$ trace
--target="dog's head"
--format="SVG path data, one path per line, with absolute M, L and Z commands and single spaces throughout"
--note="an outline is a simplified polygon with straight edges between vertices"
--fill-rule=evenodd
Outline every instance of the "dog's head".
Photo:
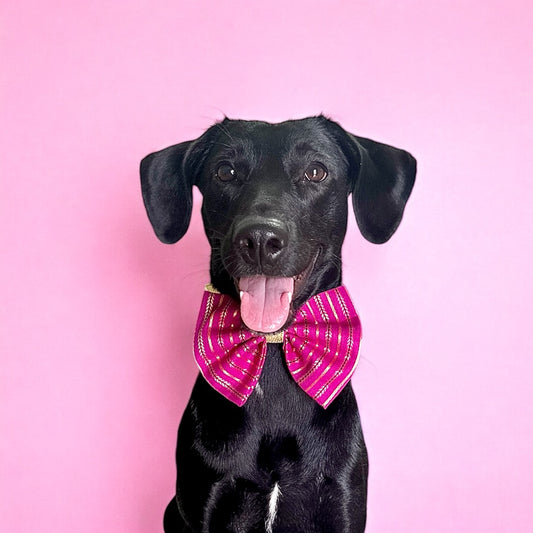
M 373 243 L 382 243 L 388 240 L 398 227 L 415 179 L 416 161 L 409 153 L 377 142 L 354 136 L 323 116 L 274 124 L 255 121 L 225 120 L 212 126 L 198 139 L 178 144 L 147 156 L 141 163 L 142 192 L 148 215 L 158 238 L 165 243 L 174 243 L 184 235 L 189 225 L 192 207 L 192 186 L 196 185 L 203 194 L 202 214 L 206 233 L 211 246 L 211 280 L 217 289 L 240 300 L 242 319 L 251 330 L 273 332 L 286 326 L 299 306 L 315 293 L 338 286 L 341 280 L 341 248 L 346 229 L 348 205 L 347 199 L 350 194 L 358 225 L 364 237 Z

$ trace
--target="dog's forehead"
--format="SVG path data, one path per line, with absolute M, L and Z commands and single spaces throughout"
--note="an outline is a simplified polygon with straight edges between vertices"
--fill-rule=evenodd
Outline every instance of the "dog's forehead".
M 328 152 L 335 151 L 337 146 L 328 133 L 325 124 L 326 120 L 319 117 L 311 117 L 305 119 L 293 120 L 277 123 L 272 123 L 260 121 L 226 119 L 222 122 L 215 125 L 220 143 L 244 152 L 251 151 L 265 153 L 265 151 L 281 154 L 289 152 L 310 150 Z

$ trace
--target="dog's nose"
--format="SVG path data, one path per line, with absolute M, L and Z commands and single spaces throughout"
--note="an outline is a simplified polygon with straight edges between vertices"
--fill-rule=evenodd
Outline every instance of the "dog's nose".
M 281 258 L 288 243 L 288 230 L 286 225 L 282 221 L 275 219 L 259 220 L 255 219 L 249 220 L 242 221 L 235 229 L 234 236 L 234 245 L 243 259 L 247 262 L 263 268 L 275 265 Z

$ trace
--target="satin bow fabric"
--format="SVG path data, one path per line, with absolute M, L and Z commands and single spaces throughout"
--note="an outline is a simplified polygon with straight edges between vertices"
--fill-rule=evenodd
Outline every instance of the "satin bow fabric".
M 242 324 L 238 303 L 230 297 L 219 293 L 212 286 L 206 286 L 194 336 L 194 354 L 201 373 L 211 386 L 229 400 L 241 407 L 246 402 L 257 384 L 264 364 L 268 342 L 282 343 L 288 369 L 296 383 L 312 398 L 326 409 L 349 381 L 357 365 L 361 333 L 360 320 L 345 288 L 341 286 L 318 294 L 310 299 L 297 311 L 294 322 L 284 331 L 273 334 L 263 334 L 251 331 Z

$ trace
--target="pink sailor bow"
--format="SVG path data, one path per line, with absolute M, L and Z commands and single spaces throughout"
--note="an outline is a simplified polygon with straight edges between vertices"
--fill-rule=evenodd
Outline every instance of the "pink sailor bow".
M 293 323 L 284 331 L 272 334 L 252 332 L 242 324 L 238 303 L 229 296 L 218 293 L 211 287 L 207 286 L 203 298 L 194 336 L 194 355 L 202 375 L 211 386 L 229 400 L 241 407 L 246 402 L 257 384 L 264 364 L 268 342 L 282 343 L 288 368 L 294 380 L 305 392 L 326 409 L 349 381 L 357 365 L 361 331 L 360 321 L 346 289 L 342 286 L 317 294 L 306 302 L 297 312 Z

